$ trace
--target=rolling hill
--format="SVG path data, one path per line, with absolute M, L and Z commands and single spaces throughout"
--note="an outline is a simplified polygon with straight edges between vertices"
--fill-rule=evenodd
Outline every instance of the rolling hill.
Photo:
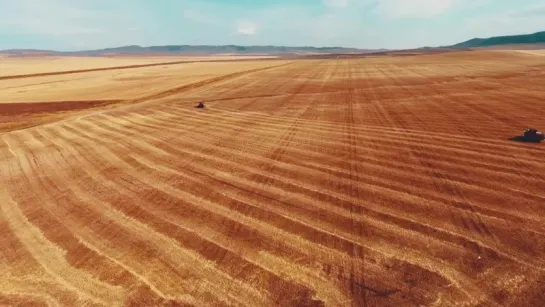
M 61 51 L 14 49 L 0 51 L 0 53 L 15 55 L 31 54 L 35 53 L 57 55 L 72 55 L 95 56 L 115 54 L 178 54 L 182 55 L 203 54 L 238 54 L 242 55 L 253 54 L 298 54 L 303 53 L 310 54 L 345 53 L 352 53 L 373 52 L 385 50 L 385 49 L 368 50 L 364 49 L 337 47 L 313 47 L 307 46 L 299 47 L 277 46 L 251 46 L 229 45 L 172 45 L 143 47 L 138 45 L 120 46 L 119 47 L 94 50 L 72 51 L 65 52 Z
M 505 45 L 532 44 L 545 44 L 545 31 L 542 31 L 531 34 L 515 35 L 505 36 L 501 36 L 486 38 L 476 38 L 463 42 L 447 47 L 460 48 L 490 47 L 492 46 Z
M 340 47 L 285 46 L 271 46 L 273 45 L 259 46 L 223 45 L 175 45 L 147 46 L 132 45 L 92 50 L 70 51 L 37 50 L 29 49 L 18 49 L 0 50 L 0 53 L 14 56 L 29 55 L 81 56 L 126 55 L 212 55 L 221 54 L 244 55 L 273 55 L 308 54 L 322 55 L 333 54 L 347 54 L 354 53 L 379 54 L 393 52 L 424 51 L 442 51 L 456 49 L 463 49 L 513 45 L 545 45 L 545 31 L 529 34 L 491 37 L 487 38 L 474 38 L 467 41 L 448 46 L 432 47 L 425 47 L 413 49 L 401 50 L 393 50 L 381 48 L 373 49 L 364 49 Z

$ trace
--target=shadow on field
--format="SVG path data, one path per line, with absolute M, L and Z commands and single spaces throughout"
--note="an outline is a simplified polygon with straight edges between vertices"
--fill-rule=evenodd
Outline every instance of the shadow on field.
M 515 137 L 508 138 L 508 140 L 517 142 L 528 143 L 540 143 L 540 141 L 536 140 L 529 140 L 524 138 L 524 136 L 513 136 Z

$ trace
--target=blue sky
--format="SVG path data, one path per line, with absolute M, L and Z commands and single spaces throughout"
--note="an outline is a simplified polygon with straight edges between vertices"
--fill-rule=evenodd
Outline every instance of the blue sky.
M 173 44 L 217 44 L 313 46 L 338 46 L 368 48 L 407 48 L 442 45 L 456 43 L 475 37 L 529 33 L 545 30 L 545 3 L 541 0 L 301 0 L 98 0 L 0 0 L 0 49 L 25 48 L 64 50 L 94 49 L 134 44 L 143 46 Z

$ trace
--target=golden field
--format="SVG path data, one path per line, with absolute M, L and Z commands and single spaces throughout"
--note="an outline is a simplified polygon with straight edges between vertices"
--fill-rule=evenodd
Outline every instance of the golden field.
M 545 299 L 545 144 L 525 144 L 508 140 L 529 126 L 545 129 L 545 64 L 542 56 L 516 52 L 476 51 L 414 56 L 308 60 L 270 60 L 182 64 L 0 79 L 0 232 L 0 305 L 56 306 L 539 306 Z M 206 109 L 194 108 L 199 100 L 206 101 Z
M 177 62 L 186 62 L 223 61 L 237 59 L 242 60 L 268 58 L 274 58 L 274 56 L 234 56 L 226 55 L 204 56 L 122 56 L 100 57 L 72 57 L 64 56 L 60 57 L 52 56 L 33 56 L 11 57 L 0 54 L 0 58 L 2 62 L 2 69 L 0 72 L 0 77 L 18 75 L 24 75 L 42 73 L 49 73 L 61 71 L 73 71 L 94 69 L 101 68 L 110 68 L 140 65 L 148 65 Z

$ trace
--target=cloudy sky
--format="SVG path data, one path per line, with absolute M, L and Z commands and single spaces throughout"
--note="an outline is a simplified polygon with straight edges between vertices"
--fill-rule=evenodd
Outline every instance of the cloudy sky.
M 276 45 L 303 46 L 337 46 L 367 48 L 408 48 L 452 44 L 476 37 L 530 33 L 545 30 L 545 5 L 543 0 L 114 0 L 0 0 L 0 49 L 25 48 L 64 50 L 94 49 L 127 45 L 203 44 Z

